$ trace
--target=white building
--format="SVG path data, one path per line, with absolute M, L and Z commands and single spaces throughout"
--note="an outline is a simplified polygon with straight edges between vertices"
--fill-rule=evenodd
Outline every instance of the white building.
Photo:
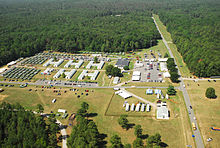
M 163 62 L 161 62 L 160 65 L 161 71 L 168 71 L 167 66 L 167 64 Z
M 157 119 L 169 119 L 169 112 L 167 107 L 165 106 L 160 106 L 162 107 L 157 107 Z
M 65 70 L 64 69 L 60 69 L 53 77 L 54 79 L 55 77 L 55 79 L 60 77 L 62 73 L 64 73 Z
M 140 81 L 141 76 L 141 72 L 139 71 L 134 71 L 132 77 L 132 81 Z
M 113 84 L 118 84 L 120 82 L 120 78 L 118 77 L 114 77 Z
M 53 70 L 54 72 L 54 69 L 52 68 L 48 68 L 43 72 L 40 74 L 50 75 Z
M 170 73 L 168 71 L 163 73 L 164 78 L 169 78 L 170 77 Z
M 73 78 L 71 77 L 77 72 L 75 71 L 77 70 L 73 69 L 69 72 L 65 72 L 65 70 L 64 69 L 60 69 L 53 77 L 54 78 L 59 78 L 63 73 L 67 76 L 64 78 L 69 79 Z

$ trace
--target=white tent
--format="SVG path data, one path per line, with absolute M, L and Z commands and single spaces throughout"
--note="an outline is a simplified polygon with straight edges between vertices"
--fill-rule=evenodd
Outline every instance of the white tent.
M 129 108 L 130 106 L 127 102 L 126 105 L 125 110 L 128 111 L 129 111 Z
M 62 109 L 58 109 L 58 112 L 65 113 L 66 113 L 66 110 Z
M 139 112 L 140 108 L 140 104 L 139 102 L 136 106 L 135 111 L 138 112 Z
M 135 110 L 135 106 L 134 102 L 131 106 L 131 111 L 134 111 Z
M 150 104 L 148 102 L 146 109 L 147 112 L 151 111 L 150 110 Z
M 168 72 L 164 72 L 163 75 L 165 78 L 169 78 L 170 77 L 170 73 Z
M 126 92 L 122 90 L 120 90 L 114 93 L 117 94 L 124 98 L 125 99 L 129 98 L 130 97 L 132 96 Z
M 166 95 L 166 99 L 169 99 L 169 97 L 167 93 Z
M 144 112 L 145 108 L 145 104 L 142 104 L 141 107 L 141 111 Z

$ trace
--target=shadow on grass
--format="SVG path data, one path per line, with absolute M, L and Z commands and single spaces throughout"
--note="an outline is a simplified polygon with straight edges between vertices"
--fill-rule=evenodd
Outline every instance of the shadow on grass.
M 127 130 L 128 130 L 134 127 L 136 125 L 133 123 L 129 123 L 128 126 Z
M 148 138 L 150 136 L 147 134 L 142 135 L 140 138 L 143 139 L 143 140 Z
M 90 117 L 94 117 L 98 115 L 97 113 L 89 113 L 85 116 Z
M 164 148 L 169 146 L 167 145 L 169 144 L 163 143 L 165 142 L 160 142 L 160 144 L 159 145 Z
M 105 148 L 107 148 L 106 143 L 107 145 L 107 141 L 103 140 L 107 137 L 107 134 L 104 134 L 102 133 L 98 135 L 99 140 L 100 139 L 98 143 L 98 147 Z

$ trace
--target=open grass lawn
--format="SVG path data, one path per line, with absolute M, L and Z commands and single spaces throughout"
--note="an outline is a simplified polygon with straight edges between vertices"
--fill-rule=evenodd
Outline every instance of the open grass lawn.
M 168 32 L 167 32 L 166 28 L 160 20 L 158 15 L 153 14 L 153 16 L 155 19 L 155 20 L 157 23 L 160 30 L 168 44 L 170 48 L 171 49 L 176 61 L 181 73 L 183 77 L 188 77 L 192 76 L 192 75 L 189 70 L 187 66 L 184 62 L 181 55 L 180 54 L 177 50 L 176 45 L 172 43 L 172 41 L 171 34 Z
M 216 127 L 220 127 L 220 81 L 215 82 L 211 81 L 212 82 L 204 81 L 194 82 L 189 80 L 187 81 L 183 81 L 185 82 L 187 90 L 189 94 L 193 109 L 194 109 L 197 119 L 201 133 L 203 137 L 204 142 L 207 148 L 215 148 L 219 147 L 220 135 L 220 131 L 213 131 L 210 129 L 212 126 Z M 209 99 L 205 97 L 205 92 L 208 87 L 213 87 L 215 90 L 217 97 L 216 99 Z M 210 142 L 206 142 L 206 139 L 210 137 L 214 140 Z M 190 85 L 188 87 L 187 84 L 188 84 Z
M 61 96 L 58 96 L 57 93 L 53 93 L 53 89 L 45 89 L 41 92 L 41 88 L 36 88 L 33 86 L 29 86 L 26 88 L 5 88 L 5 91 L 0 94 L 1 101 L 6 101 L 12 103 L 18 102 L 24 106 L 28 109 L 35 109 L 35 106 L 39 103 L 43 105 L 46 112 L 54 111 L 56 113 L 57 109 L 61 108 L 67 110 L 69 114 L 76 112 L 80 108 L 80 104 L 84 101 L 88 102 L 90 106 L 88 111 L 91 113 L 96 113 L 94 117 L 92 117 L 97 124 L 100 132 L 101 133 L 107 134 L 106 140 L 109 146 L 109 141 L 111 136 L 115 133 L 120 135 L 123 143 L 132 143 L 135 138 L 134 133 L 134 129 L 132 128 L 127 131 L 122 129 L 117 122 L 118 117 L 114 116 L 106 116 L 104 115 L 109 104 L 111 98 L 114 92 L 113 89 L 93 89 L 89 89 L 89 95 L 85 96 L 85 89 L 79 87 L 79 91 L 74 92 L 67 89 L 62 89 L 61 90 Z M 193 144 L 192 139 L 187 136 L 192 134 L 187 132 L 190 128 L 186 128 L 188 122 L 184 121 L 186 113 L 184 109 L 177 109 L 184 104 L 180 103 L 175 110 L 175 106 L 168 102 L 169 109 L 171 109 L 171 116 L 170 120 L 157 120 L 153 117 L 147 117 L 143 116 L 139 117 L 128 117 L 129 122 L 136 125 L 139 124 L 143 127 L 143 133 L 151 135 L 159 132 L 162 136 L 162 140 L 170 147 L 185 147 L 186 144 Z M 122 107 L 122 103 L 124 102 L 124 99 L 114 95 L 113 99 L 114 99 L 110 105 L 111 107 L 108 111 L 108 113 L 126 113 Z M 128 103 L 137 102 L 136 98 L 129 98 Z M 64 124 L 68 124 L 68 119 L 60 119 Z M 57 98 L 57 102 L 53 104 L 51 101 L 53 98 Z M 177 102 L 181 102 L 181 97 L 176 97 Z M 70 133 L 72 128 L 68 127 L 66 132 Z M 83 92 L 84 94 L 79 98 L 75 97 Z M 145 112 L 139 114 L 154 114 L 154 112 L 149 113 Z M 29 87 L 30 88 L 34 89 L 34 91 L 28 91 Z M 62 91 L 67 90 L 67 94 Z M 173 114 L 177 114 L 175 118 Z M 92 90 L 95 92 L 90 92 Z M 35 92 L 35 88 L 37 91 Z

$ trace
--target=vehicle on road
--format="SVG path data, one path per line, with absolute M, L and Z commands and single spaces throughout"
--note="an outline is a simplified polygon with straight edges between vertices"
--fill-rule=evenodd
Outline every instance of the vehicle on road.
M 194 131 L 197 130 L 196 126 L 194 122 L 192 122 L 192 127 Z
M 213 139 L 212 138 L 208 138 L 207 141 L 208 142 L 212 141 Z

